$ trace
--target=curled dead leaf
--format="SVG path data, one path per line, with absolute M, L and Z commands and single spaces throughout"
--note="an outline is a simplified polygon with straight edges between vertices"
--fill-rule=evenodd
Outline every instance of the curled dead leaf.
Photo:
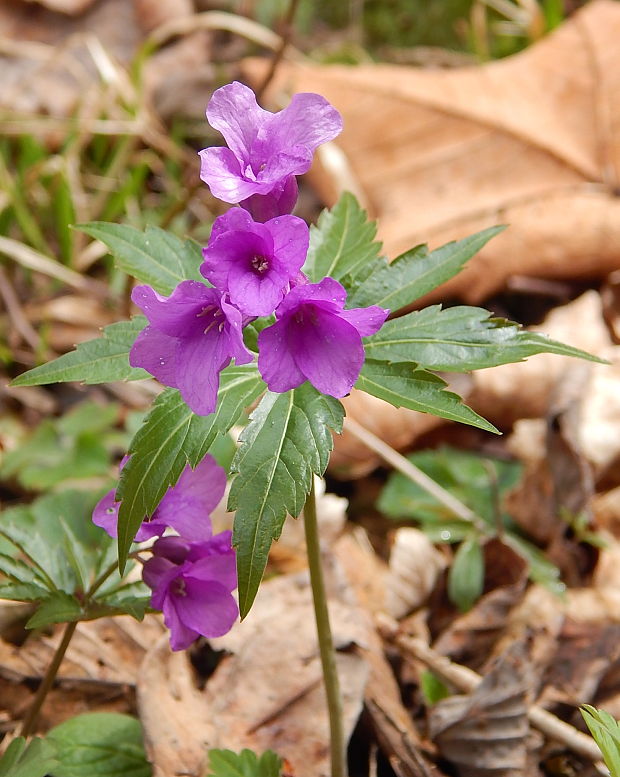
M 611 0 L 593 0 L 548 36 L 518 55 L 479 66 L 432 71 L 386 64 L 316 66 L 291 62 L 280 69 L 273 91 L 319 91 L 343 113 L 345 129 L 337 141 L 347 158 L 350 169 L 379 223 L 379 236 L 384 242 L 388 257 L 394 257 L 422 241 L 436 246 L 501 222 L 511 227 L 488 244 L 463 272 L 428 297 L 429 301 L 455 295 L 475 304 L 503 286 L 512 274 L 549 278 L 602 277 L 618 267 L 620 256 L 620 204 L 616 191 L 620 181 L 620 47 L 620 6 Z M 338 196 L 339 182 L 316 171 L 315 184 L 329 204 Z M 255 60 L 246 66 L 248 77 L 260 79 Z

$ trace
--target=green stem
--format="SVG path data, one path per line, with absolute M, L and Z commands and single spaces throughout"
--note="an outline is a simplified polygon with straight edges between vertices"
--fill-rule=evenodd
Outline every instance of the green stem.
M 36 725 L 42 705 L 55 680 L 59 668 L 75 631 L 78 622 L 74 621 L 66 624 L 62 639 L 44 676 L 22 725 L 21 732 L 21 736 L 27 737 L 32 733 Z
M 330 625 L 325 587 L 321 562 L 315 491 L 313 482 L 304 507 L 304 520 L 307 551 L 319 646 L 328 710 L 330 729 L 331 757 L 331 777 L 346 777 L 346 749 L 344 732 L 342 704 L 333 643 Z
M 21 736 L 27 737 L 34 731 L 44 700 L 52 687 L 61 664 L 79 622 L 75 621 L 67 623 L 61 640 L 48 667 L 22 725 Z M 114 562 L 96 578 L 85 595 L 83 605 L 87 605 L 96 592 L 117 568 L 118 564 Z M 135 553 L 129 557 L 137 557 Z

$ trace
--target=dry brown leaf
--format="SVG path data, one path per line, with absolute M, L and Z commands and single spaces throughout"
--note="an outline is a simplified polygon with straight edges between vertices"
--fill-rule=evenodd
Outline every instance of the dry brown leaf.
M 394 618 L 401 618 L 424 603 L 435 586 L 439 575 L 447 565 L 446 557 L 442 555 L 421 531 L 410 527 L 402 527 L 395 532 L 389 560 L 389 572 L 385 580 L 386 594 L 385 611 Z
M 504 777 L 526 777 L 527 755 L 526 741 L 529 730 L 526 701 L 529 690 L 529 672 L 526 654 L 522 645 L 517 644 L 500 659 L 471 694 L 449 697 L 432 706 L 429 715 L 430 734 L 445 757 L 456 765 L 460 777 L 481 777 L 500 774 Z
M 47 8 L 52 11 L 73 16 L 81 14 L 89 7 L 94 4 L 95 0 L 29 0 L 27 1 L 37 3 Z
M 175 770 L 198 775 L 206 755 L 205 747 L 221 747 L 237 751 L 245 747 L 261 752 L 270 748 L 289 761 L 296 777 L 319 777 L 329 772 L 328 724 L 309 583 L 306 574 L 277 577 L 262 585 L 251 614 L 227 635 L 211 642 L 215 649 L 228 651 L 209 680 L 200 698 L 191 690 L 192 682 L 187 665 L 167 657 L 165 645 L 159 644 L 148 658 L 148 677 L 139 680 L 139 701 L 146 738 L 158 777 L 170 776 L 170 764 L 177 763 Z M 350 736 L 361 710 L 368 667 L 355 646 L 366 644 L 368 637 L 367 626 L 353 606 L 331 599 L 330 608 L 344 708 L 345 729 Z M 183 740 L 183 768 L 175 760 L 180 736 Z M 180 712 L 181 704 L 188 697 L 192 711 L 190 719 Z M 176 697 L 180 702 L 168 705 L 167 700 Z M 168 725 L 171 735 L 164 734 Z M 157 670 L 163 663 L 164 671 Z
M 151 31 L 162 24 L 174 19 L 190 16 L 194 11 L 194 4 L 192 0 L 133 0 L 134 9 L 138 21 L 145 31 Z
M 441 773 L 434 767 L 429 766 L 422 754 L 420 737 L 413 724 L 410 713 L 406 710 L 402 702 L 400 689 L 384 653 L 382 642 L 376 630 L 368 623 L 368 642 L 362 653 L 369 667 L 369 676 L 365 691 L 365 706 L 381 749 L 398 777 L 441 777 Z M 381 619 L 386 595 L 385 584 L 388 576 L 385 566 L 362 536 L 358 527 L 357 535 L 344 534 L 334 547 L 334 551 L 355 597 L 367 619 L 371 616 Z
M 147 756 L 153 767 L 153 777 L 171 777 L 182 774 L 199 776 L 205 761 L 207 749 L 213 746 L 215 739 L 213 723 L 207 713 L 203 695 L 198 689 L 195 676 L 187 653 L 170 651 L 168 635 L 161 638 L 147 653 L 140 671 L 137 689 L 138 693 L 138 710 L 143 730 Z
M 276 90 L 320 92 L 342 112 L 346 128 L 337 140 L 379 224 L 379 234 L 390 257 L 428 240 L 434 247 L 500 222 L 511 227 L 489 243 L 458 277 L 442 286 L 432 299 L 455 295 L 476 303 L 503 286 L 511 275 L 562 278 L 603 276 L 620 266 L 620 201 L 616 195 L 620 179 L 620 6 L 614 0 L 594 0 L 555 31 L 520 54 L 480 66 L 433 72 L 386 64 L 366 64 L 353 67 L 288 64 L 279 71 Z M 338 182 L 324 177 L 316 182 L 328 203 L 337 197 Z M 258 79 L 256 61 L 247 64 L 247 75 Z
M 593 699 L 601 679 L 620 658 L 620 623 L 607 623 L 577 622 L 567 617 L 558 638 L 558 650 L 549 665 L 543 681 L 544 687 L 537 701 L 543 708 L 559 702 L 574 705 L 590 703 Z

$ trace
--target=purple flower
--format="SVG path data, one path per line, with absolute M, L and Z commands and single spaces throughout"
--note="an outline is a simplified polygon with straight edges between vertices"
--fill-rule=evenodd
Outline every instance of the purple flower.
M 296 216 L 286 215 L 272 219 L 263 224 L 255 222 L 247 211 L 240 208 L 233 208 L 215 220 L 209 245 L 203 249 L 204 262 L 201 267 L 201 273 L 220 290 L 228 292 L 231 303 L 247 316 L 264 316 L 272 314 L 283 298 L 291 282 L 297 278 L 306 257 L 309 240 L 309 231 L 305 222 Z
M 183 471 L 175 486 L 168 489 L 150 520 L 144 520 L 135 536 L 135 541 L 142 542 L 155 536 L 162 535 L 167 527 L 174 529 L 188 541 L 208 541 L 212 535 L 210 516 L 224 494 L 226 483 L 226 472 L 209 453 L 193 471 L 188 464 Z M 92 518 L 94 524 L 102 528 L 112 537 L 117 537 L 118 511 L 121 503 L 115 500 L 117 491 L 111 490 L 96 504 Z M 125 456 L 121 462 L 121 471 L 129 457 Z
M 215 90 L 207 109 L 207 117 L 210 125 L 222 133 L 230 148 L 208 148 L 201 151 L 201 178 L 209 185 L 214 196 L 230 203 L 240 202 L 258 218 L 269 218 L 290 212 L 294 206 L 297 192 L 294 176 L 307 172 L 311 165 L 313 153 L 318 146 L 336 137 L 342 129 L 342 120 L 339 113 L 321 96 L 308 93 L 295 95 L 286 109 L 274 114 L 259 107 L 253 91 L 237 81 Z
M 247 364 L 253 357 L 243 344 L 241 314 L 220 292 L 197 281 L 186 280 L 181 282 L 167 298 L 158 294 L 149 286 L 134 287 L 132 299 L 143 311 L 149 320 L 149 325 L 140 333 L 131 349 L 129 359 L 131 365 L 144 368 L 165 385 L 178 388 L 184 400 L 195 413 L 207 416 L 216 408 L 220 372 L 234 357 L 237 364 Z
M 143 579 L 152 590 L 151 605 L 156 609 L 163 611 L 165 624 L 170 630 L 170 642 L 173 650 L 185 649 L 200 635 L 211 638 L 223 635 L 230 630 L 238 614 L 237 605 L 231 593 L 237 585 L 235 553 L 231 545 L 231 532 L 227 531 L 216 535 L 206 542 L 186 542 L 181 538 L 170 537 L 158 540 L 153 547 L 153 556 L 143 567 Z
M 349 393 L 358 378 L 364 359 L 364 350 L 361 338 L 379 331 L 389 312 L 377 306 L 344 310 L 346 292 L 342 285 L 330 277 L 326 277 L 320 283 L 295 286 L 276 310 L 276 323 L 260 332 L 258 339 L 259 355 L 258 363 L 259 371 L 271 391 L 282 393 L 298 386 L 307 380 L 321 393 L 341 398 Z

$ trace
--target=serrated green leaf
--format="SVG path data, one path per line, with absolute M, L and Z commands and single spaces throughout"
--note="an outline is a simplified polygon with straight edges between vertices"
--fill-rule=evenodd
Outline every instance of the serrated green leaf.
M 355 197 L 346 191 L 335 206 L 330 210 L 323 211 L 316 226 L 310 228 L 310 242 L 307 258 L 303 270 L 312 282 L 317 282 L 327 275 L 341 281 L 346 276 L 353 276 L 361 268 L 368 267 L 369 262 L 373 267 L 380 250 L 380 244 L 374 241 L 376 233 L 376 223 L 368 221 L 366 212 L 360 207 Z
M 451 242 L 429 253 L 427 246 L 418 246 L 396 258 L 393 262 L 378 264 L 371 274 L 359 284 L 350 283 L 352 289 L 347 302 L 347 307 L 359 307 L 375 305 L 395 311 L 411 303 L 437 287 L 458 273 L 467 261 L 483 247 L 490 239 L 503 230 L 504 226 L 496 226 L 467 237 L 459 241 Z
M 607 712 L 588 705 L 583 705 L 580 710 L 586 724 L 602 753 L 606 765 L 610 771 L 611 777 L 620 777 L 620 724 Z
M 168 295 L 181 281 L 189 279 L 198 280 L 208 285 L 199 272 L 199 267 L 202 261 L 201 247 L 191 240 L 183 241 L 173 234 L 156 227 L 147 227 L 146 231 L 142 232 L 130 226 L 103 222 L 90 222 L 76 227 L 92 237 L 101 241 L 107 246 L 114 257 L 116 266 L 136 279 L 153 287 L 158 292 Z
M 0 584 L 0 599 L 15 601 L 28 602 L 40 601 L 49 595 L 49 589 L 44 588 L 34 583 L 8 583 L 4 584 Z
M 282 760 L 275 752 L 268 750 L 259 757 L 252 750 L 244 749 L 238 754 L 230 750 L 212 749 L 209 753 L 209 772 L 207 777 L 280 777 L 282 765 Z
M 495 427 L 464 404 L 459 396 L 446 390 L 446 382 L 434 374 L 409 364 L 381 362 L 367 359 L 356 384 L 356 388 L 382 399 L 396 407 L 405 407 L 409 409 L 431 414 L 477 427 L 493 433 L 499 433 Z
M 550 339 L 544 335 L 522 329 L 518 324 L 503 319 L 493 318 L 489 312 L 481 308 L 459 306 L 443 310 L 439 304 L 386 322 L 380 331 L 365 340 L 365 350 L 368 358 L 391 362 L 413 362 L 424 368 L 435 370 L 462 372 L 520 361 L 531 355 L 544 352 L 577 357 L 593 361 L 602 361 L 583 351 Z
M 12 581 L 22 584 L 31 584 L 38 580 L 33 568 L 20 559 L 1 553 L 0 554 L 0 573 L 4 575 Z
M 45 598 L 40 604 L 36 611 L 26 624 L 26 628 L 30 629 L 43 627 L 55 623 L 63 623 L 76 621 L 81 619 L 83 615 L 83 611 L 79 601 L 75 597 L 70 595 L 63 591 L 56 591 Z
M 240 445 L 230 471 L 237 473 L 230 490 L 229 509 L 236 510 L 233 539 L 237 554 L 240 613 L 244 618 L 253 603 L 265 567 L 271 542 L 279 537 L 287 513 L 297 516 L 301 510 L 311 486 L 313 474 L 322 475 L 326 468 L 333 442 L 330 430 L 341 432 L 344 413 L 341 403 L 334 398 L 320 394 L 308 383 L 284 394 L 267 393 L 250 417 L 250 422 L 240 437 Z
M 52 772 L 53 768 L 58 764 L 56 757 L 56 749 L 54 744 L 45 739 L 35 738 L 27 744 L 25 738 L 19 737 L 11 742 L 4 754 L 0 759 L 0 777 L 44 777 Z
M 145 516 L 151 516 L 169 486 L 174 485 L 187 463 L 194 467 L 201 461 L 218 435 L 225 434 L 238 419 L 244 410 L 265 388 L 254 366 L 242 367 L 229 367 L 221 373 L 217 410 L 209 416 L 198 416 L 189 409 L 176 389 L 168 389 L 159 396 L 129 447 L 130 458 L 122 472 L 117 495 L 122 501 L 119 511 L 118 530 L 119 561 L 123 563 L 138 528 Z
M 144 369 L 130 367 L 128 359 L 129 352 L 137 336 L 147 324 L 145 316 L 138 315 L 129 321 L 118 322 L 103 328 L 102 337 L 79 344 L 75 350 L 47 363 L 34 368 L 16 378 L 12 383 L 13 386 L 30 386 L 72 381 L 79 381 L 87 384 L 140 379 L 151 377 Z
M 447 590 L 450 600 L 463 612 L 468 611 L 482 594 L 484 582 L 484 558 L 479 538 L 475 536 L 463 541 L 458 548 L 448 574 Z
M 55 727 L 48 733 L 47 738 L 56 748 L 58 763 L 51 773 L 53 777 L 150 777 L 152 769 L 145 756 L 140 723 L 134 718 L 123 714 L 94 712 L 76 716 Z

